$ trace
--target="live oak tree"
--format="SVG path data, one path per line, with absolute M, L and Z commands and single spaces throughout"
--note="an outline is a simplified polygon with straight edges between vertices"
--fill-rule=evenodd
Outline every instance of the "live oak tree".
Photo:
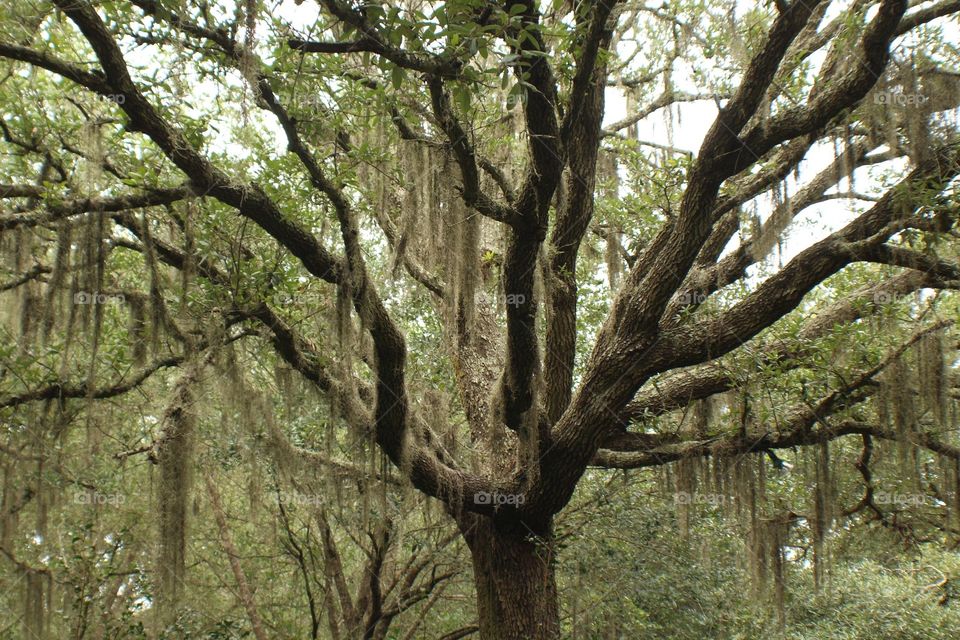
M 954 377 L 957 265 L 955 180 L 960 159 L 954 110 L 960 102 L 953 49 L 942 46 L 960 2 L 778 0 L 735 12 L 721 2 L 592 2 L 298 3 L 284 11 L 258 3 L 57 0 L 2 8 L 4 182 L 3 241 L 11 344 L 4 352 L 2 406 L 16 425 L 10 457 L 30 455 L 30 442 L 93 420 L 100 404 L 124 397 L 175 367 L 162 408 L 140 433 L 117 436 L 120 461 L 145 457 L 158 468 L 158 609 L 177 602 L 184 573 L 187 505 L 206 485 L 237 590 L 255 633 L 262 625 L 212 476 L 197 469 L 230 468 L 231 456 L 195 446 L 213 414 L 241 415 L 281 475 L 304 474 L 336 487 L 343 477 L 361 480 L 363 512 L 383 518 L 391 486 L 411 488 L 441 503 L 471 552 L 481 638 L 555 638 L 560 636 L 555 523 L 590 469 L 663 469 L 664 491 L 676 492 L 682 532 L 697 494 L 734 497 L 756 589 L 770 589 L 783 623 L 785 549 L 793 539 L 809 542 L 816 586 L 829 575 L 830 529 L 837 520 L 861 517 L 894 528 L 905 526 L 878 498 L 876 450 L 901 484 L 936 498 L 935 529 L 944 539 L 960 534 L 960 447 L 956 432 Z M 826 202 L 843 221 L 779 265 L 787 235 L 805 214 Z M 797 449 L 806 499 L 767 495 L 768 477 Z M 693 153 L 675 140 L 687 103 L 712 106 L 713 121 Z M 843 505 L 835 448 L 857 441 L 861 498 Z M 383 631 L 346 599 L 339 612 L 368 638 Z M 643 140 L 639 129 L 654 112 L 666 115 L 667 140 Z M 334 559 L 328 526 L 320 532 L 326 568 Z M 605 117 L 610 97 L 628 113 L 617 122 Z M 388 530 L 372 527 L 372 562 Z M 4 515 L 18 511 L 16 494 L 4 491 Z M 276 371 L 275 393 L 263 393 L 267 373 Z M 94 434 L 91 456 L 109 447 Z M 27 620 L 43 612 L 34 596 Z

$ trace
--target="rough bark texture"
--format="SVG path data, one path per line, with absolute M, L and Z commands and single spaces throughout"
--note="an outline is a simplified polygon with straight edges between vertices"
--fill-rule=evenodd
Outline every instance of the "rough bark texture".
M 518 530 L 502 531 L 488 518 L 468 516 L 460 526 L 471 552 L 477 596 L 478 620 L 481 637 L 498 640 L 552 640 L 560 637 L 558 601 L 551 533 L 548 528 L 544 537 Z

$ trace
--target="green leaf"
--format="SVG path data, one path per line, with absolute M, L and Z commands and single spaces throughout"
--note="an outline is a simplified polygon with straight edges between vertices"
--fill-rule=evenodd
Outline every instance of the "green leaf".
M 470 90 L 466 87 L 462 85 L 457 85 L 453 91 L 453 97 L 458 108 L 462 114 L 466 114 L 470 110 L 472 95 Z
M 512 111 L 515 106 L 519 103 L 524 103 L 526 98 L 526 91 L 524 87 L 521 83 L 517 83 L 511 88 L 507 98 L 507 109 Z
M 394 89 L 400 89 L 405 77 L 405 73 L 403 69 L 398 66 L 394 66 L 391 72 L 391 83 Z

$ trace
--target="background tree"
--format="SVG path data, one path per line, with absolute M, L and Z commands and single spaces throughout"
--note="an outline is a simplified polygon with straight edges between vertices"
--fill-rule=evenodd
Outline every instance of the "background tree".
M 218 484 L 233 474 L 249 484 L 249 527 L 269 521 L 306 598 L 314 636 L 324 615 L 331 634 L 379 636 L 403 610 L 434 607 L 437 585 L 457 575 L 435 555 L 454 541 L 443 528 L 454 522 L 472 560 L 479 634 L 489 638 L 553 638 L 561 635 L 557 523 L 579 486 L 593 487 L 608 469 L 656 469 L 661 494 L 675 495 L 678 534 L 688 540 L 702 501 L 729 509 L 755 595 L 769 594 L 777 626 L 787 626 L 790 566 L 808 564 L 815 590 L 830 588 L 835 550 L 852 522 L 871 522 L 917 543 L 949 544 L 960 531 L 960 473 L 954 396 L 956 251 L 957 85 L 951 34 L 941 29 L 959 8 L 954 2 L 779 2 L 734 8 L 714 2 L 620 3 L 448 2 L 283 4 L 58 0 L 2 9 L 4 183 L 1 187 L 6 311 L 2 380 L 6 428 L 2 549 L 25 583 L 23 629 L 41 637 L 50 623 L 54 577 L 73 588 L 72 635 L 89 633 L 92 593 L 128 596 L 130 624 L 180 625 L 194 540 L 215 541 L 236 616 L 258 634 L 287 624 L 260 595 L 242 553 L 249 547 Z M 69 486 L 83 487 L 92 503 L 108 500 L 132 479 L 152 478 L 142 497 L 156 506 L 154 537 L 50 526 Z M 342 554 L 325 505 L 310 503 L 307 532 L 287 515 L 282 492 L 299 481 L 358 509 L 357 566 L 368 566 L 353 597 L 335 558 Z M 417 550 L 398 545 L 393 575 L 384 571 L 393 524 L 412 518 L 428 522 Z M 783 243 L 824 202 L 835 219 L 791 256 Z M 691 113 L 714 117 L 693 153 L 674 138 Z M 43 548 L 49 536 L 69 529 L 78 553 L 55 568 Z M 414 504 L 411 488 L 447 515 L 391 514 L 391 504 Z M 190 533 L 192 499 L 210 505 L 204 538 Z M 407 584 L 400 556 L 439 567 Z M 640 139 L 653 113 L 665 114 L 665 139 Z M 153 555 L 155 571 L 117 568 Z M 27 540 L 17 519 L 25 512 L 36 519 Z M 457 619 L 453 635 L 473 632 L 472 620 Z M 626 117 L 605 118 L 609 97 Z

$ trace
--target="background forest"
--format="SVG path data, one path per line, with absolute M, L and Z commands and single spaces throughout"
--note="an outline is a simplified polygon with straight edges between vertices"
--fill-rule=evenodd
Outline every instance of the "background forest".
M 960 261 L 956 177 L 960 170 L 960 2 L 870 0 L 727 2 L 717 0 L 438 2 L 108 0 L 0 0 L 0 639 L 479 638 L 955 638 L 960 628 Z

